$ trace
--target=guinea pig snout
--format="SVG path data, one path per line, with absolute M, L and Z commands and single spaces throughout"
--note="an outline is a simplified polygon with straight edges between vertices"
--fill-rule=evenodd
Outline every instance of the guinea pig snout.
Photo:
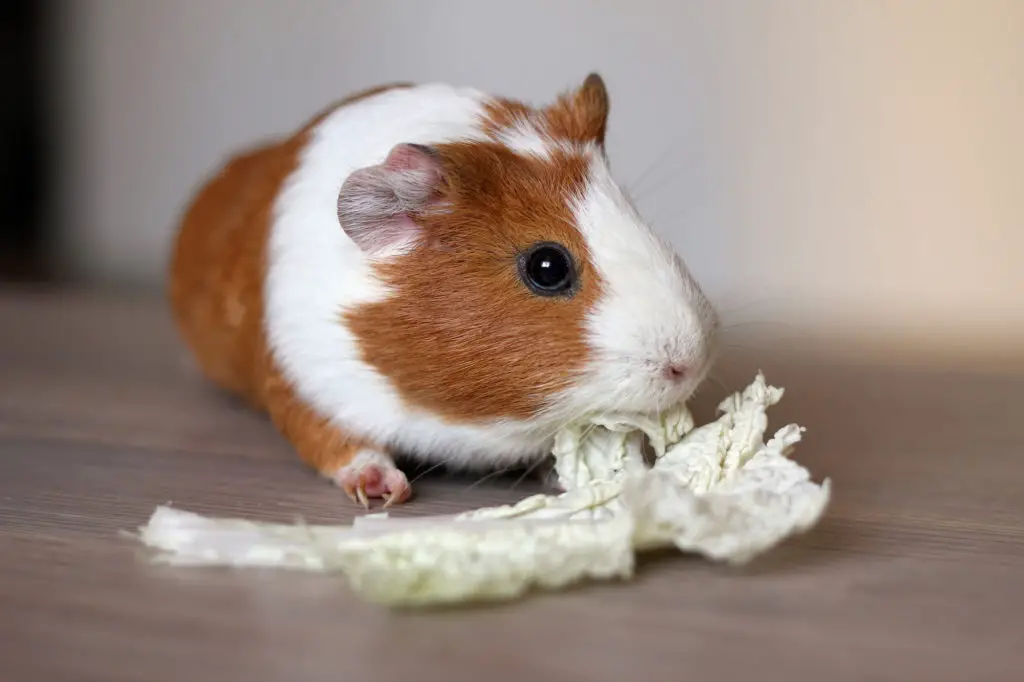
M 669 343 L 663 344 L 659 359 L 650 364 L 656 380 L 664 383 L 671 389 L 681 388 L 701 381 L 710 360 L 712 343 L 711 336 L 705 333 L 677 336 Z

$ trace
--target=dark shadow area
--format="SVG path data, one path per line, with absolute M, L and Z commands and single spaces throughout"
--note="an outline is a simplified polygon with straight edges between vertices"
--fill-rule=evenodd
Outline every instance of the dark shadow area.
M 36 282 L 49 280 L 53 276 L 48 257 L 52 240 L 43 215 L 50 197 L 51 157 L 43 101 L 45 90 L 44 43 L 45 17 L 51 4 L 35 0 L 11 0 L 0 7 L 0 282 Z

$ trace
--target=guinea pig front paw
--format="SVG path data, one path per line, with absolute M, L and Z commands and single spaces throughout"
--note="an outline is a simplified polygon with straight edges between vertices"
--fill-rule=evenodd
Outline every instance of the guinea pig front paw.
M 370 498 L 379 498 L 384 500 L 384 508 L 407 501 L 411 495 L 411 487 L 406 476 L 387 455 L 374 451 L 362 451 L 354 457 L 350 463 L 338 470 L 333 478 L 335 482 L 346 494 L 350 499 L 368 509 Z

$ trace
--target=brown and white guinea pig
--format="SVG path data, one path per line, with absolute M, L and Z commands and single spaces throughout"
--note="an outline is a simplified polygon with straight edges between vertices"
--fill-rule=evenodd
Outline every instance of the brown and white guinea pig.
M 337 483 L 353 499 L 383 498 L 388 505 L 408 499 L 412 488 L 392 457 L 494 470 L 539 461 L 548 451 L 554 431 L 567 422 L 601 410 L 655 410 L 686 399 L 708 372 L 718 318 L 679 256 L 646 225 L 610 173 L 604 145 L 609 99 L 601 77 L 595 75 L 545 108 L 442 84 L 385 86 L 355 95 L 316 117 L 292 136 L 236 156 L 200 190 L 182 220 L 171 267 L 171 302 L 183 337 L 209 379 L 265 411 L 307 464 Z

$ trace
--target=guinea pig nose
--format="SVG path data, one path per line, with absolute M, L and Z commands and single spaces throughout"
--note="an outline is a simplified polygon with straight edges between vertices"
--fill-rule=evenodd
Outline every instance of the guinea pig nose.
M 666 378 L 672 381 L 681 381 L 686 375 L 686 367 L 680 363 L 669 362 L 664 365 L 663 369 L 663 373 Z

